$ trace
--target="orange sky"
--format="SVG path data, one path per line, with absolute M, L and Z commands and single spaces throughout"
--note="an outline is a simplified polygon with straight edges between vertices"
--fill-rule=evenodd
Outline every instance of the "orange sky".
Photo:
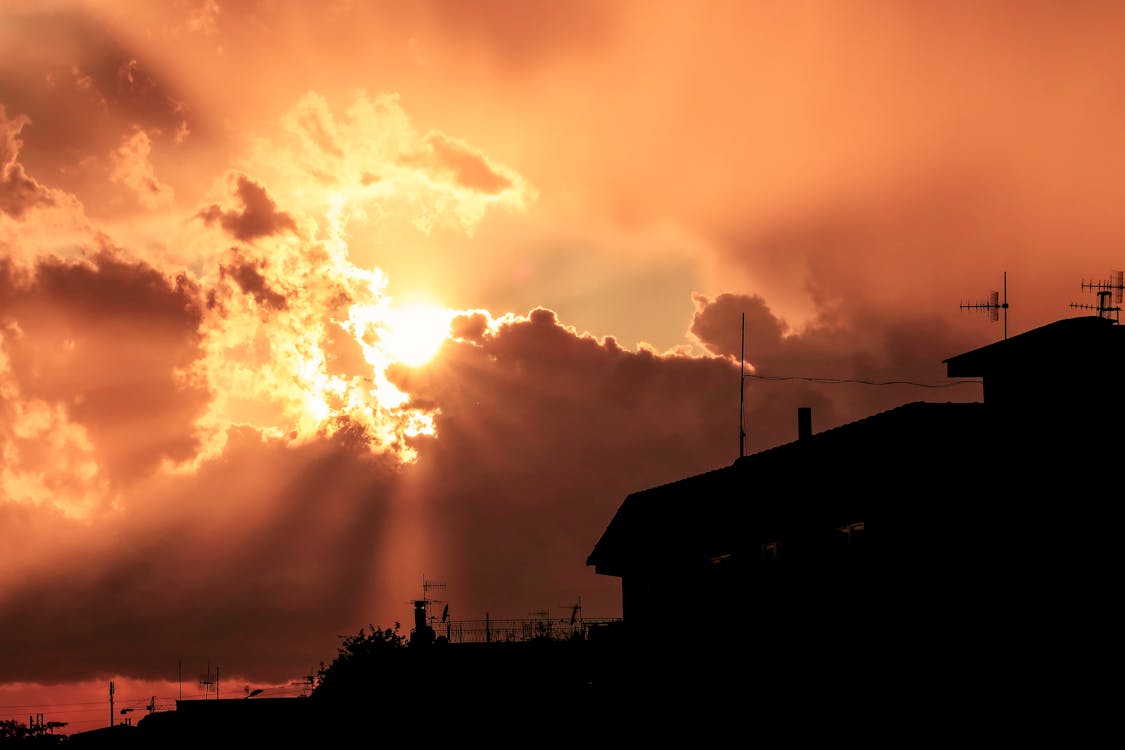
M 729 463 L 736 455 L 739 314 L 746 313 L 748 364 L 763 374 L 945 383 L 942 359 L 1000 337 L 1000 324 L 957 308 L 1008 282 L 1011 335 L 1071 314 L 1069 303 L 1097 301 L 1079 285 L 1122 268 L 1125 70 L 1118 61 L 1125 7 L 1096 3 L 522 1 L 328 2 L 16 2 L 0 5 L 0 714 L 24 719 L 44 704 L 103 700 L 107 680 L 168 694 L 179 658 L 194 681 L 210 661 L 241 684 L 284 684 L 334 655 L 339 633 L 407 621 L 423 575 L 444 582 L 454 618 L 517 617 L 582 601 L 588 617 L 620 614 L 620 587 L 584 567 L 585 558 L 626 493 Z M 817 431 L 912 400 L 977 400 L 975 385 L 939 390 L 749 380 L 746 392 L 751 451 L 794 439 L 796 406 L 812 405 Z

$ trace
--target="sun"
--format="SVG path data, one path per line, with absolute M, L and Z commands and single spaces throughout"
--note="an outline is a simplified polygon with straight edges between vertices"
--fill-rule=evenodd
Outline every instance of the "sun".
M 379 346 L 391 360 L 411 366 L 420 366 L 431 360 L 449 335 L 450 324 L 455 314 L 452 310 L 424 305 L 413 305 L 401 308 L 391 308 L 385 311 L 379 338 Z

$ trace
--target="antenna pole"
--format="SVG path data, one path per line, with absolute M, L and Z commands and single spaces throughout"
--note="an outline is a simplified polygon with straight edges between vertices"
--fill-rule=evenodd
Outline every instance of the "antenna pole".
M 1006 341 L 1007 335 L 1007 314 L 1008 306 L 1006 294 L 1006 270 L 1003 274 L 1003 313 L 1004 311 L 1003 328 L 1004 338 Z
M 741 332 L 740 375 L 740 409 L 739 454 L 740 458 L 745 455 L 745 442 L 746 434 L 744 426 L 744 394 L 745 372 L 745 313 L 741 313 Z
M 987 301 L 967 304 L 963 303 L 958 307 L 963 310 L 973 310 L 986 311 L 991 321 L 995 322 L 999 320 L 1002 312 L 1003 316 L 1003 339 L 1007 339 L 1007 315 L 1009 307 L 1007 300 L 1007 275 L 1006 270 L 1003 274 L 1003 298 L 999 291 L 991 291 Z

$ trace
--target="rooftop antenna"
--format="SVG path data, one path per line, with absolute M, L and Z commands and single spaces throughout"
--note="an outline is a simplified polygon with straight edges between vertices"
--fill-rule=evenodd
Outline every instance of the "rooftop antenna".
M 1125 271 L 1113 271 L 1108 281 L 1090 282 L 1082 281 L 1081 289 L 1097 290 L 1098 300 L 1098 305 L 1071 303 L 1070 308 L 1096 310 L 1099 317 L 1118 323 L 1125 290 Z M 1113 299 L 1113 304 L 1109 303 L 1111 295 Z
M 430 599 L 430 589 L 442 589 L 446 588 L 447 584 L 428 581 L 423 574 L 422 580 L 423 596 L 422 600 L 426 608 L 428 622 L 432 627 L 435 616 L 430 614 L 429 605 L 434 604 L 448 604 L 443 600 Z M 448 617 L 446 608 L 443 621 Z
M 744 396 L 745 374 L 745 313 L 741 313 L 741 331 L 740 374 L 740 414 L 739 447 L 739 459 L 745 455 L 745 445 L 746 433 L 744 425 Z
M 577 625 L 577 626 L 581 627 L 583 623 L 582 618 L 582 610 L 581 597 L 579 595 L 576 601 L 573 605 L 568 605 L 571 611 L 569 622 L 572 629 Z
M 991 321 L 995 322 L 999 320 L 1001 311 L 1003 312 L 1003 338 L 1007 339 L 1007 314 L 1009 306 L 1006 290 L 1006 272 L 1003 272 L 1003 299 L 998 291 L 991 291 L 987 302 L 961 303 L 959 307 L 963 310 L 979 310 L 986 311 Z
M 204 700 L 206 700 L 209 696 L 211 686 L 216 684 L 212 678 L 210 665 L 208 662 L 206 676 L 199 679 L 199 684 L 204 687 Z
M 312 669 L 309 674 L 304 676 L 299 680 L 290 681 L 290 684 L 295 686 L 299 685 L 303 687 L 300 694 L 301 697 L 308 697 L 311 693 L 315 683 L 315 676 Z M 260 690 L 248 693 L 248 697 L 250 697 L 257 693 L 263 692 Z

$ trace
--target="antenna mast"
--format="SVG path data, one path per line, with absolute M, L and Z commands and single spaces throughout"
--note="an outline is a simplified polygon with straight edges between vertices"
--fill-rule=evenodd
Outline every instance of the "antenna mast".
M 1119 322 L 1122 301 L 1125 290 L 1125 272 L 1119 271 L 1112 271 L 1109 281 L 1091 282 L 1082 281 L 1081 289 L 1097 290 L 1098 300 L 1098 305 L 1071 303 L 1071 308 L 1096 310 L 1099 317 Z M 1114 305 L 1110 304 L 1110 295 L 1114 297 Z
M 210 665 L 208 662 L 206 676 L 201 678 L 198 684 L 204 688 L 204 700 L 207 700 L 209 696 L 211 687 L 216 684 L 216 680 L 212 679 Z
M 745 313 L 741 313 L 741 332 L 740 375 L 740 419 L 739 442 L 739 458 L 745 456 L 745 443 L 746 433 L 744 425 L 744 395 L 745 373 Z
M 1007 339 L 1007 312 L 1009 307 L 1007 296 L 1006 272 L 1003 272 L 1003 300 L 1001 301 L 1000 293 L 996 291 L 990 292 L 988 302 L 967 303 L 960 304 L 960 310 L 981 310 L 987 312 L 991 321 L 995 322 L 999 320 L 1001 311 L 1003 312 L 1003 338 Z
M 448 585 L 444 583 L 437 583 L 426 579 L 423 574 L 423 601 L 426 608 L 427 622 L 431 627 L 435 616 L 430 613 L 430 604 L 448 604 L 443 600 L 430 599 L 430 589 L 444 589 Z

